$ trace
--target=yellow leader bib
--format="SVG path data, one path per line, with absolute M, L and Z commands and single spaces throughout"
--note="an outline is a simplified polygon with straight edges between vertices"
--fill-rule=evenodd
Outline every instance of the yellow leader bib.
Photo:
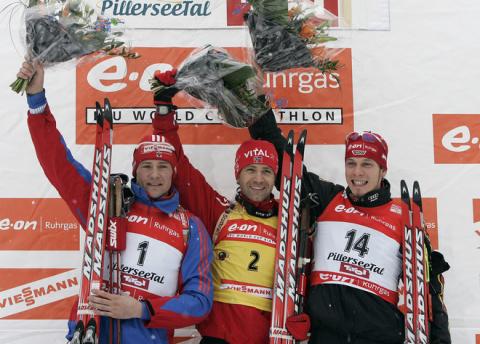
M 276 216 L 265 219 L 252 216 L 247 213 L 243 206 L 236 204 L 234 208 L 222 217 L 218 226 L 219 230 L 214 234 L 214 260 L 212 269 L 214 288 L 214 300 L 225 303 L 246 305 L 265 311 L 271 311 L 272 303 L 272 290 L 273 284 L 277 218 Z

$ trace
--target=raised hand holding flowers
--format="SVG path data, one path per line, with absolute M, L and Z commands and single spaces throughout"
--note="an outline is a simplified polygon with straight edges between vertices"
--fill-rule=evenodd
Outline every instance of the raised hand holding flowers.
M 175 77 L 176 81 L 174 85 L 169 86 L 163 80 L 159 80 L 155 77 L 150 80 L 151 88 L 155 95 L 159 97 L 173 90 L 182 90 L 192 96 L 205 102 L 218 109 L 220 115 L 225 122 L 233 127 L 247 127 L 264 114 L 268 109 L 263 101 L 258 99 L 256 92 L 258 82 L 255 71 L 252 66 L 235 60 L 223 49 L 207 46 L 192 53 L 180 66 Z
M 140 56 L 124 46 L 124 42 L 117 39 L 124 33 L 117 27 L 120 22 L 114 18 L 110 19 L 99 16 L 86 0 L 31 0 L 25 5 L 26 55 L 28 60 L 36 60 L 47 66 L 63 62 L 97 52 L 119 55 L 129 58 L 136 58 Z M 23 93 L 27 86 L 28 80 L 18 78 L 15 82 L 10 85 L 13 90 L 18 93 Z

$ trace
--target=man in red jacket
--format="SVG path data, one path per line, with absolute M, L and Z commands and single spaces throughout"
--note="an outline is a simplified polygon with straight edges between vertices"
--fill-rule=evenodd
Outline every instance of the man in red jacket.
M 214 250 L 214 261 L 212 265 L 212 272 L 214 284 L 214 302 L 210 316 L 196 327 L 203 337 L 201 343 L 260 344 L 269 342 L 269 330 L 271 314 L 278 204 L 273 197 L 272 192 L 278 167 L 278 157 L 273 145 L 264 140 L 250 140 L 241 144 L 236 153 L 234 175 L 239 187 L 235 199 L 235 203 L 231 203 L 210 186 L 200 171 L 193 167 L 184 153 L 177 132 L 178 127 L 174 117 L 174 107 L 171 100 L 176 90 L 155 96 L 157 113 L 153 121 L 154 133 L 164 135 L 174 146 L 178 157 L 177 174 L 174 183 L 180 194 L 183 205 L 198 216 L 204 223 L 213 240 Z M 164 85 L 173 85 L 175 81 L 175 71 L 169 71 L 155 75 Z
M 159 135 L 151 135 L 142 139 L 134 151 L 131 187 L 134 197 L 127 213 L 126 249 L 121 252 L 122 294 L 116 295 L 96 289 L 88 299 L 96 314 L 101 315 L 99 344 L 117 341 L 115 333 L 109 338 L 109 318 L 121 319 L 122 344 L 153 343 L 172 344 L 174 329 L 196 324 L 206 317 L 211 308 L 213 295 L 210 267 L 212 256 L 210 239 L 203 225 L 199 219 L 179 205 L 179 192 L 172 186 L 172 179 L 178 169 L 174 147 Z M 47 177 L 67 204 L 84 229 L 87 217 L 91 180 L 90 172 L 74 159 L 56 126 L 55 120 L 47 103 L 43 86 L 43 68 L 37 64 L 35 73 L 31 63 L 25 61 L 17 76 L 31 80 L 27 90 L 27 99 L 29 107 L 28 124 L 37 157 Z M 68 340 L 72 339 L 75 322 L 76 307 L 74 307 L 73 316 L 69 323 Z M 143 281 L 140 285 L 131 281 Z

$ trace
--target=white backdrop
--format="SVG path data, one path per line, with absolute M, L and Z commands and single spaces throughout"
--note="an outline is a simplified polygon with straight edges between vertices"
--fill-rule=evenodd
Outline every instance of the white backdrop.
M 480 198 L 478 144 L 468 143 L 467 148 L 478 156 L 473 163 L 453 164 L 435 163 L 432 114 L 469 115 L 480 123 L 480 105 L 478 92 L 480 45 L 479 34 L 480 2 L 472 0 L 424 0 L 391 0 L 390 5 L 390 30 L 381 31 L 359 30 L 348 31 L 348 43 L 352 50 L 354 115 L 354 130 L 372 130 L 381 133 L 390 145 L 388 177 L 391 182 L 393 196 L 399 196 L 399 179 L 420 180 L 424 197 L 436 198 L 439 247 L 452 267 L 445 275 L 446 283 L 445 298 L 449 313 L 453 343 L 480 344 L 480 235 L 478 218 L 474 219 L 473 200 Z M 56 191 L 49 185 L 36 159 L 26 124 L 26 99 L 10 91 L 9 87 L 22 60 L 22 52 L 13 49 L 9 29 L 12 25 L 7 15 L 2 14 L 0 23 L 1 37 L 0 59 L 3 71 L 0 76 L 1 121 L 0 132 L 0 199 L 33 198 L 58 198 Z M 75 145 L 75 67 L 68 65 L 48 70 L 46 80 L 47 98 L 56 115 L 58 125 L 75 157 L 86 166 L 90 167 L 93 149 L 91 145 Z M 145 29 L 132 32 L 132 40 L 137 47 L 201 46 L 206 43 L 224 47 L 245 45 L 247 35 L 244 29 L 207 29 L 195 30 L 178 28 L 159 30 Z M 65 320 L 38 320 L 12 316 L 5 320 L 6 290 L 0 290 L 0 343 L 64 343 Z M 215 187 L 229 197 L 234 196 L 233 158 L 237 145 L 186 145 L 185 149 L 191 160 Z M 0 269 L 59 268 L 67 270 L 77 268 L 80 262 L 80 251 L 38 250 L 11 250 L 7 248 L 0 250 Z M 306 152 L 307 166 L 325 179 L 343 184 L 343 145 L 308 145 Z M 119 145 L 114 147 L 113 171 L 130 171 L 132 145 Z M 0 206 L 0 223 L 9 217 Z M 0 242 L 8 230 L 0 225 Z M 479 127 L 475 125 L 476 135 L 480 135 Z

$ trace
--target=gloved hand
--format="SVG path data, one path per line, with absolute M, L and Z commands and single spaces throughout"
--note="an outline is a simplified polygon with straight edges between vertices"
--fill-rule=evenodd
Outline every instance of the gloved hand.
M 154 74 L 154 78 L 158 80 L 160 84 L 166 86 L 166 88 L 154 95 L 154 104 L 172 104 L 172 99 L 175 94 L 179 92 L 179 89 L 173 86 L 176 82 L 177 69 L 173 69 L 164 72 L 156 71 Z
M 294 315 L 287 318 L 286 323 L 286 327 L 292 336 L 297 340 L 304 340 L 308 339 L 308 333 L 310 329 L 310 325 L 311 325 L 309 316 L 304 313 Z

